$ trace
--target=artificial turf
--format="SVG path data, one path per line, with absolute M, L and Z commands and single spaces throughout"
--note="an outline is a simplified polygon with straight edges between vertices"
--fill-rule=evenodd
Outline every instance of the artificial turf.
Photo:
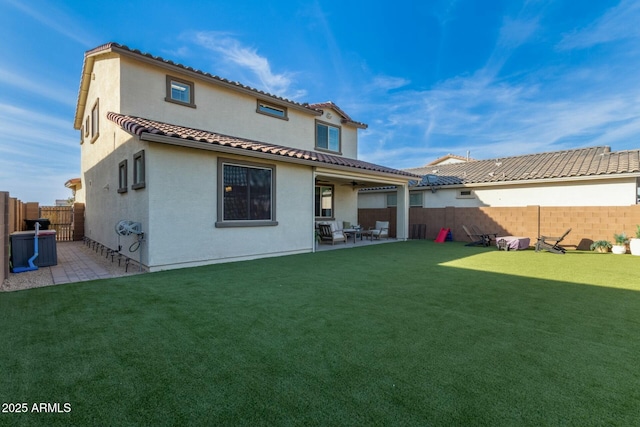
M 0 294 L 0 403 L 28 403 L 28 413 L 0 413 L 0 424 L 23 425 L 460 425 L 578 425 L 637 425 L 640 415 L 640 257 L 569 251 L 565 256 L 529 251 L 509 252 L 422 241 L 406 242 L 171 271 Z M 33 413 L 33 403 L 59 403 L 60 412 Z

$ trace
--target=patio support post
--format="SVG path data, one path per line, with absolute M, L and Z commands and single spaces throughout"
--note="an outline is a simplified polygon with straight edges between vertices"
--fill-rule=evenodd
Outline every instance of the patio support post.
M 310 227 L 312 246 L 312 253 L 316 253 L 318 243 L 316 235 L 315 224 L 315 188 L 317 176 L 317 172 L 315 167 L 312 168 L 311 190 L 310 195 L 311 193 L 311 202 L 312 222 L 312 226 Z
M 400 241 L 404 241 L 408 239 L 409 227 L 409 189 L 407 184 L 397 186 L 397 223 L 396 238 Z

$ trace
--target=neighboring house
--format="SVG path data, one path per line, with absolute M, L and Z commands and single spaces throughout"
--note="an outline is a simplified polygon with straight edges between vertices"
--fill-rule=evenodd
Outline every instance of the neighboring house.
M 72 198 L 74 203 L 84 203 L 84 193 L 82 190 L 82 182 L 81 178 L 72 178 L 65 183 L 65 187 L 66 187 L 72 190 L 73 196 Z M 67 203 L 68 205 L 68 200 Z
M 405 171 L 426 177 L 410 190 L 411 207 L 439 208 L 448 207 L 509 207 L 532 206 L 627 206 L 637 204 L 640 196 L 640 149 L 614 152 L 606 146 L 577 149 L 484 160 L 472 160 L 453 163 L 431 163 L 423 167 L 409 169 Z M 359 191 L 359 208 L 382 208 L 396 205 L 396 193 L 392 188 Z
M 426 166 L 431 166 L 448 164 L 457 163 L 467 162 L 476 159 L 472 159 L 469 157 L 464 157 L 451 154 L 446 155 L 441 157 L 427 164 Z
M 292 101 L 114 43 L 108 43 L 85 53 L 74 127 L 81 131 L 81 169 L 80 198 L 85 204 L 85 235 L 89 238 L 138 259 L 152 271 L 221 262 L 315 251 L 314 225 L 316 220 L 332 219 L 357 223 L 357 190 L 365 186 L 394 186 L 399 205 L 397 231 L 398 240 L 406 239 L 408 234 L 408 181 L 416 178 L 415 174 L 357 160 L 358 130 L 366 128 L 365 124 L 355 121 L 333 103 L 309 104 Z M 136 237 L 116 235 L 115 226 L 121 219 L 139 222 L 145 235 L 139 254 L 128 253 L 136 249 Z

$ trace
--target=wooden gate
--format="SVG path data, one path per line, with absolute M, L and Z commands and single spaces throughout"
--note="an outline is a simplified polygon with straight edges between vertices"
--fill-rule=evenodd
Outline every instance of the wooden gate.
M 56 241 L 72 241 L 74 236 L 73 235 L 73 206 L 44 206 L 40 208 L 40 218 L 45 218 L 50 220 L 49 230 L 50 229 L 56 230 Z

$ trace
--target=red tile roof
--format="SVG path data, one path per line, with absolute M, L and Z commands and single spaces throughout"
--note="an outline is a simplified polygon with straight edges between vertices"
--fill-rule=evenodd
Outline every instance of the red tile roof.
M 486 160 L 476 160 L 467 162 L 419 167 L 405 170 L 420 175 L 434 174 L 438 177 L 436 185 L 452 185 L 486 183 L 502 183 L 515 181 L 565 179 L 583 177 L 612 176 L 624 174 L 635 174 L 640 176 L 640 149 L 612 152 L 608 146 L 599 146 L 586 148 L 542 153 Z
M 334 103 L 332 101 L 328 101 L 323 103 L 317 103 L 309 104 L 309 107 L 318 110 L 322 110 L 326 108 L 331 108 L 338 112 L 342 118 L 342 123 L 351 123 L 356 125 L 362 128 L 367 128 L 368 126 L 366 124 L 352 120 L 350 116 L 347 114 Z
M 363 171 L 394 175 L 401 177 L 416 178 L 413 173 L 399 170 L 345 157 L 312 151 L 293 148 L 221 134 L 209 131 L 190 128 L 129 115 L 107 112 L 107 118 L 115 123 L 128 133 L 137 135 L 144 139 L 144 134 L 164 136 L 178 140 L 188 140 L 204 144 L 237 149 L 240 155 L 249 151 L 262 153 L 281 157 L 283 161 L 290 159 L 302 160 L 328 167 L 333 166 L 345 167 Z

